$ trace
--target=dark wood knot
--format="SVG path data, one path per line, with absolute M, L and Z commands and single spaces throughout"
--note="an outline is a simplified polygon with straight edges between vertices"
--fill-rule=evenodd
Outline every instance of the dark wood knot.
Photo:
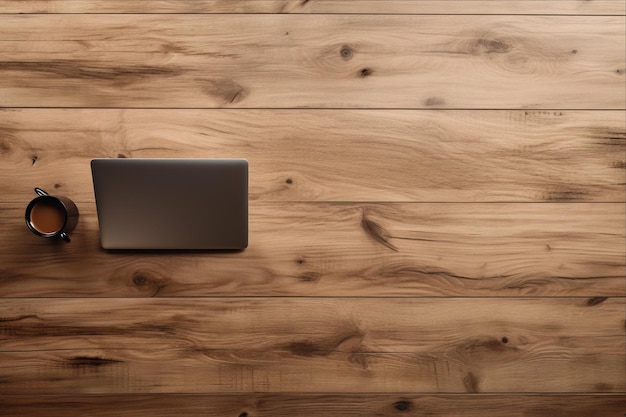
M 401 412 L 405 412 L 409 411 L 411 407 L 411 403 L 407 401 L 399 401 L 395 403 L 394 402 L 394 407 L 397 411 Z
M 372 70 L 368 68 L 365 68 L 360 71 L 360 77 L 364 78 L 370 76 L 373 72 Z
M 138 286 L 142 286 L 145 285 L 148 280 L 144 275 L 140 274 L 135 274 L 133 277 L 133 283 Z
M 301 281 L 306 282 L 316 282 L 320 280 L 322 276 L 322 274 L 318 272 L 313 271 L 309 271 L 301 274 L 298 277 Z
M 353 55 L 353 51 L 350 47 L 346 46 L 343 46 L 340 51 L 340 53 L 341 57 L 345 60 L 349 60 L 351 59 Z
M 122 362 L 114 359 L 103 358 L 96 356 L 92 357 L 88 356 L 77 356 L 72 358 L 68 359 L 67 363 L 72 367 L 76 368 L 89 367 L 98 368 L 104 366 L 118 364 Z
M 4 140 L 1 137 L 0 140 L 0 152 L 5 153 L 9 153 L 11 150 L 11 146 L 9 142 Z
M 592 298 L 588 298 L 585 303 L 586 305 L 587 306 L 592 307 L 600 304 L 604 302 L 609 298 L 607 297 L 590 297 Z
M 511 48 L 511 46 L 505 42 L 498 39 L 486 39 L 482 38 L 477 40 L 476 45 L 481 48 L 487 53 L 504 53 L 508 52 Z
M 427 106 L 442 106 L 446 103 L 444 99 L 439 97 L 430 97 L 426 99 L 425 104 Z

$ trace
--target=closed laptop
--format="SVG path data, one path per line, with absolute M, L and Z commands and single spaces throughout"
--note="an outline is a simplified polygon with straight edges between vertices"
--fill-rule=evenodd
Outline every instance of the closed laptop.
M 243 159 L 173 159 L 119 158 L 115 159 L 95 159 L 91 161 L 91 166 L 102 248 L 107 249 L 242 249 L 248 246 L 248 162 Z

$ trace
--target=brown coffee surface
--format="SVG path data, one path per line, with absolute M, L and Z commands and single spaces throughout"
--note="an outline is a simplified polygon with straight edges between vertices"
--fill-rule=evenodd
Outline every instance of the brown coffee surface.
M 65 214 L 62 206 L 54 201 L 44 199 L 34 205 L 30 213 L 30 220 L 33 227 L 38 231 L 45 234 L 54 233 L 58 231 L 63 227 L 65 220 Z

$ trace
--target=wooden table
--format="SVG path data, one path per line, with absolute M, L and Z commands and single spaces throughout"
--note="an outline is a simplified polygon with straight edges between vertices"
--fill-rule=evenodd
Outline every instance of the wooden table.
M 623 417 L 625 409 L 626 255 L 625 5 L 623 1 L 232 0 L 142 1 L 0 0 L 0 399 L 1 416 L 396 416 Z M 250 246 L 244 253 L 107 251 L 101 249 L 88 161 L 97 157 L 244 157 L 250 161 Z M 22 215 L 35 186 L 75 199 L 82 214 L 71 244 L 47 241 L 28 233 Z

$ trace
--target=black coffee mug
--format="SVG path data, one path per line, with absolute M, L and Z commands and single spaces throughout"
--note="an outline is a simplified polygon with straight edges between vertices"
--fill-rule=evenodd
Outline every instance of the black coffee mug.
M 46 238 L 52 238 L 59 237 L 67 242 L 71 242 L 68 233 L 74 229 L 78 221 L 79 212 L 73 201 L 66 197 L 62 196 L 51 196 L 43 190 L 35 187 L 35 191 L 38 196 L 29 203 L 26 209 L 25 216 L 27 228 L 37 235 Z

